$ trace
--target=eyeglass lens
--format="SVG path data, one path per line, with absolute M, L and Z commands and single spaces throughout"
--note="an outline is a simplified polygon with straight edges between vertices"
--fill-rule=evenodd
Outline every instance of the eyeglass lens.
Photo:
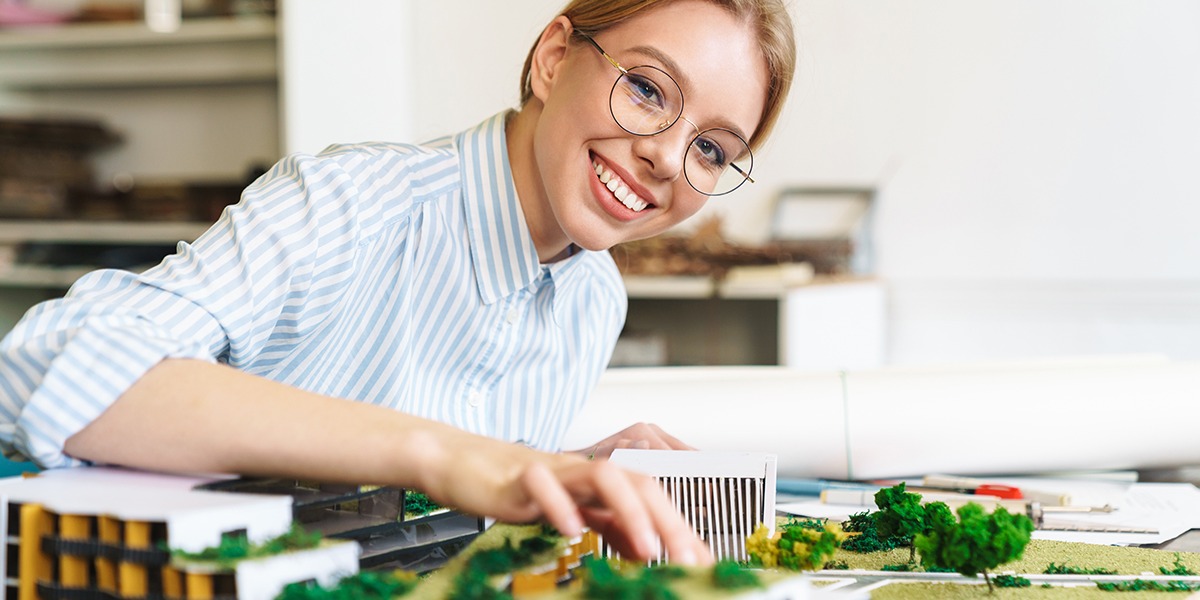
M 610 106 L 613 117 L 623 129 L 637 135 L 654 135 L 667 129 L 679 119 L 683 108 L 683 95 L 676 82 L 664 72 L 652 66 L 640 66 L 629 69 L 619 77 L 610 94 Z M 721 195 L 729 193 L 745 182 L 752 167 L 752 155 L 746 143 L 739 135 L 725 129 L 715 128 L 700 132 L 689 144 L 684 164 L 684 174 L 687 180 L 697 191 L 709 195 Z M 731 168 L 733 161 L 743 162 Z

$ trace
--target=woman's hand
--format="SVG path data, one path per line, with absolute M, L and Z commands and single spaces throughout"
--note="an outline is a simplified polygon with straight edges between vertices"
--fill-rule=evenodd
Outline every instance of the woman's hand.
M 547 521 L 566 536 L 578 536 L 585 526 L 597 532 L 625 558 L 645 561 L 658 555 L 660 539 L 672 562 L 690 565 L 712 564 L 711 552 L 686 523 L 656 482 L 649 477 L 626 470 L 606 461 L 589 461 L 577 455 L 545 453 L 474 436 L 465 445 L 474 447 L 468 454 L 462 452 L 464 445 L 456 444 L 450 464 L 456 465 L 453 474 L 444 473 L 423 490 L 437 500 L 463 511 L 491 516 L 506 522 Z
M 636 423 L 608 437 L 591 447 L 572 451 L 589 459 L 599 458 L 608 459 L 614 450 L 627 448 L 640 449 L 693 450 L 696 449 L 668 434 L 657 425 L 646 423 Z

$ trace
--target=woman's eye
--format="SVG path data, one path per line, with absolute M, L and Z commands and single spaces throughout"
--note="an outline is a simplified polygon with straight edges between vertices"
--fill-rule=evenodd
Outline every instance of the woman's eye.
M 636 96 L 638 100 L 659 106 L 663 106 L 663 94 L 657 85 L 647 78 L 635 75 L 627 75 L 630 87 Z
M 727 166 L 726 159 L 726 154 L 722 148 L 716 143 L 710 139 L 702 137 L 698 137 L 693 144 L 705 164 L 715 169 L 723 169 Z

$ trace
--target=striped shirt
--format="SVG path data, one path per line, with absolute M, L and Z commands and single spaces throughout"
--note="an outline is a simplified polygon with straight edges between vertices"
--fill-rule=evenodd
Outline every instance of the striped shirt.
M 65 297 L 34 306 L 0 344 L 0 446 L 6 455 L 21 454 L 51 468 L 83 463 L 63 453 L 64 441 L 95 419 L 152 366 L 167 357 L 211 360 L 309 391 L 376 404 L 454 425 L 469 431 L 553 452 L 608 362 L 626 313 L 626 293 L 609 253 L 581 251 L 554 264 L 540 264 L 514 186 L 505 145 L 503 113 L 470 130 L 422 146 L 381 143 L 333 146 L 318 155 L 290 155 L 244 191 L 242 199 L 192 244 L 180 243 L 175 254 L 141 275 L 119 270 L 99 270 L 80 278 Z

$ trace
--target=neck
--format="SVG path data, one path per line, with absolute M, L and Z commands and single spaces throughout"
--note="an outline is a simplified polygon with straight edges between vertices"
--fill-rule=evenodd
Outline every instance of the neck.
M 558 261 L 570 255 L 571 242 L 559 226 L 557 220 L 550 207 L 534 152 L 534 140 L 537 122 L 541 106 L 537 99 L 529 101 L 519 112 L 511 114 L 506 124 L 506 144 L 515 186 L 520 204 L 540 261 L 546 263 Z

